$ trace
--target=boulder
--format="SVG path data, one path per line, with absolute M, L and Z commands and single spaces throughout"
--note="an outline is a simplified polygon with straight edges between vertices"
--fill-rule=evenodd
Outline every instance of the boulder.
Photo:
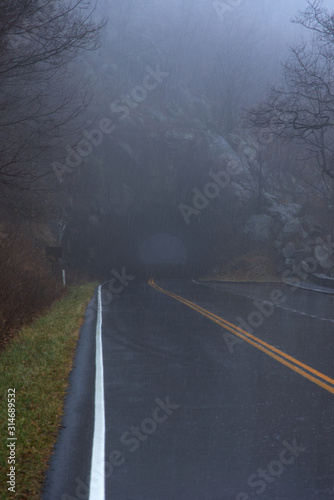
M 301 261 L 300 265 L 301 269 L 307 273 L 311 273 L 311 268 L 309 264 L 309 263 L 304 260 L 302 261 Z
M 304 231 L 301 223 L 299 219 L 298 218 L 294 218 L 285 223 L 280 233 L 279 238 L 281 241 L 286 242 L 290 241 L 295 238 L 300 239 L 306 238 L 308 236 L 306 232 Z
M 284 223 L 288 222 L 297 217 L 298 217 L 301 211 L 301 205 L 294 203 L 279 203 L 277 199 L 272 195 L 266 193 L 264 196 L 269 206 L 267 210 L 269 215 L 279 222 Z
M 296 251 L 293 256 L 297 262 L 299 262 L 303 261 L 309 257 L 313 256 L 312 255 L 311 248 L 309 247 L 308 249 L 306 246 L 306 248 Z
M 322 225 L 318 223 L 314 216 L 310 215 L 305 215 L 307 216 L 303 217 L 302 222 L 303 226 L 307 232 L 311 237 L 315 237 L 321 235 L 323 232 L 323 227 Z
M 287 259 L 289 259 L 294 255 L 296 251 L 295 246 L 293 242 L 289 242 L 283 249 L 282 252 L 283 256 Z
M 322 268 L 326 270 L 330 270 L 333 267 L 334 263 L 333 259 L 331 257 L 331 253 L 328 249 L 328 247 L 322 245 L 318 245 L 315 247 L 314 254 L 316 259 L 318 263 Z
M 217 134 L 211 133 L 207 134 L 208 148 L 208 156 L 210 161 L 215 165 L 222 168 L 226 168 L 227 164 L 233 165 L 232 169 L 234 173 L 232 177 L 239 177 L 242 179 L 249 176 L 249 168 L 247 162 L 240 155 L 236 153 L 227 141 L 221 136 Z

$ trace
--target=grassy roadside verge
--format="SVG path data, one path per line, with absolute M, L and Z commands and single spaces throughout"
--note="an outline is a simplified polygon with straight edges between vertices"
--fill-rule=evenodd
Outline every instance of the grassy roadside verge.
M 45 471 L 60 426 L 64 400 L 76 345 L 86 306 L 98 283 L 89 283 L 70 290 L 69 294 L 58 301 L 48 311 L 27 327 L 23 328 L 0 355 L 0 428 L 1 432 L 0 465 L 0 499 L 39 499 Z M 7 392 L 8 388 L 15 388 L 16 400 L 16 411 L 15 434 L 16 440 L 15 475 L 16 486 L 14 494 L 7 490 L 9 467 L 7 461 L 9 454 L 7 420 Z
M 268 253 L 250 252 L 234 259 L 226 265 L 216 274 L 203 277 L 202 280 L 225 281 L 229 281 L 237 283 L 247 283 L 251 282 L 260 283 L 264 283 L 271 282 L 278 283 L 282 282 L 282 278 L 277 274 L 274 262 L 271 254 Z

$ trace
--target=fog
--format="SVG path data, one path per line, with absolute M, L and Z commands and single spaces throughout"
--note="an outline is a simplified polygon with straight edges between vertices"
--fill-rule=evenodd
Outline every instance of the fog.
M 155 0 L 100 0 L 86 17 L 71 17 L 71 12 L 62 12 L 60 25 L 55 17 L 45 25 L 35 15 L 25 15 L 15 30 L 8 24 L 8 56 L 2 69 L 4 94 L 1 126 L 4 136 L 0 168 L 5 173 L 0 192 L 5 206 L 22 217 L 46 218 L 58 245 L 64 248 L 65 261 L 71 266 L 103 277 L 111 268 L 128 265 L 138 274 L 143 263 L 140 249 L 145 249 L 145 255 L 153 255 L 146 243 L 153 240 L 159 250 L 169 240 L 173 256 L 175 248 L 184 248 L 186 257 L 179 259 L 178 265 L 191 268 L 190 274 L 246 251 L 251 246 L 244 233 L 249 216 L 269 216 L 268 200 L 278 206 L 285 200 L 305 206 L 300 193 L 308 192 L 307 202 L 318 203 L 313 196 L 329 197 L 329 184 L 313 166 L 317 153 L 312 143 L 312 160 L 303 157 L 303 147 L 290 140 L 283 144 L 273 130 L 266 147 L 257 139 L 258 129 L 249 123 L 249 112 L 267 100 L 273 87 L 285 88 L 284 64 L 292 57 L 291 47 L 301 46 L 302 40 L 312 41 L 312 32 L 292 20 L 309 5 L 305 0 L 225 0 L 171 0 L 167 2 Z M 212 175 L 222 175 L 231 160 L 240 165 L 239 174 L 227 172 L 228 186 L 210 199 L 202 193 Z M 16 124 L 20 122 L 20 139 L 14 139 Z M 70 43 L 62 45 L 59 29 Z M 9 177 L 18 189 L 9 188 Z M 51 4 L 56 13 L 61 4 Z M 164 253 L 165 262 L 172 260 Z M 161 234 L 162 242 L 155 240 Z
M 171 1 L 167 3 L 155 1 L 143 2 L 106 2 L 103 9 L 100 5 L 100 16 L 109 18 L 105 39 L 105 46 L 107 50 L 111 40 L 124 46 L 135 46 L 138 53 L 150 46 L 155 48 L 156 53 L 168 58 L 168 66 L 178 80 L 184 78 L 196 88 L 205 92 L 207 86 L 218 85 L 216 79 L 221 78 L 217 66 L 219 57 L 224 67 L 232 65 L 228 72 L 236 71 L 235 79 L 247 81 L 248 88 L 243 91 L 252 100 L 256 99 L 263 91 L 266 85 L 275 81 L 279 74 L 281 62 L 286 58 L 289 44 L 294 43 L 302 33 L 302 29 L 291 22 L 299 10 L 305 7 L 305 2 L 301 0 L 292 1 L 282 0 L 273 3 L 268 0 L 251 1 L 243 0 L 225 11 L 223 2 L 201 1 Z
M 0 0 L 0 350 L 4 349 L 3 385 L 7 385 L 8 437 L 14 444 L 17 425 L 21 462 L 0 471 L 15 498 L 37 498 L 48 465 L 50 474 L 44 498 L 193 500 L 300 499 L 333 499 L 333 409 L 330 404 L 334 391 L 333 366 L 334 190 L 334 2 L 314 0 Z M 78 345 L 69 387 L 66 382 L 77 340 Z M 51 458 L 52 441 L 60 429 L 62 433 Z M 67 409 L 60 408 L 65 391 Z M 13 464 L 11 443 L 7 463 Z
M 104 260 L 106 268 L 111 265 L 103 256 L 107 251 L 120 266 L 126 262 L 129 267 L 139 258 L 141 247 L 157 234 L 177 235 L 188 250 L 189 263 L 214 259 L 209 248 L 218 248 L 226 237 L 238 238 L 236 227 L 242 227 L 245 209 L 224 194 L 223 199 L 209 207 L 210 216 L 203 215 L 186 227 L 177 207 L 188 199 L 194 187 L 203 184 L 207 170 L 211 168 L 209 131 L 228 141 L 231 134 L 239 134 L 245 110 L 264 99 L 271 85 L 280 85 L 282 81 L 282 64 L 289 58 L 290 48 L 311 36 L 306 29 L 292 21 L 307 5 L 304 0 L 255 1 L 242 0 L 229 3 L 206 1 L 142 1 L 123 0 L 99 2 L 96 13 L 97 18 L 108 18 L 108 23 L 102 35 L 102 46 L 97 54 L 90 55 L 84 60 L 96 80 L 95 99 L 86 113 L 87 126 L 92 126 L 104 117 L 110 118 L 116 127 L 112 140 L 104 143 L 94 158 L 89 158 L 87 163 L 100 162 L 106 170 L 102 188 L 97 179 L 92 180 L 86 171 L 84 183 L 97 184 L 87 217 L 95 217 L 102 228 L 112 228 L 109 234 L 104 236 L 103 248 L 90 250 L 93 260 Z M 147 92 L 140 85 L 146 75 L 152 84 L 152 73 L 157 67 L 163 75 L 157 85 L 157 90 Z M 287 159 L 277 169 L 295 169 L 295 153 L 289 151 Z M 81 208 L 82 187 L 78 181 L 73 187 L 74 197 Z M 202 132 L 202 138 L 192 132 L 195 121 Z M 272 177 L 268 191 L 272 192 L 276 184 Z M 217 214 L 219 210 L 225 222 L 220 223 Z M 76 244 L 68 250 L 76 255 Z M 102 207 L 91 209 L 101 202 Z M 132 99 L 137 91 L 139 98 Z M 82 225 L 78 218 L 76 224 Z

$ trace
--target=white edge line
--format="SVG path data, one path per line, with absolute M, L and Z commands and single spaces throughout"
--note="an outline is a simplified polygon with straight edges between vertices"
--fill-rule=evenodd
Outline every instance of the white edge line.
M 102 312 L 101 289 L 101 284 L 98 288 L 98 305 L 96 331 L 96 352 L 95 365 L 96 369 L 95 374 L 95 402 L 94 425 L 94 429 L 92 453 L 90 481 L 89 494 L 89 500 L 105 500 L 105 415 L 104 392 L 103 360 L 102 337 Z
M 319 316 L 310 314 L 306 312 L 298 311 L 297 309 L 293 309 L 273 302 L 272 303 L 275 307 L 291 312 L 296 313 L 294 314 L 304 315 L 308 317 L 315 318 L 320 320 L 329 322 L 334 323 L 334 319 L 328 318 L 323 318 Z M 265 302 L 272 302 L 268 300 L 270 299 L 263 299 L 260 297 L 253 296 L 239 292 L 229 289 L 223 290 L 222 291 L 228 292 L 241 297 L 245 297 L 253 300 Z M 212 285 L 205 283 L 196 283 L 201 286 L 205 286 L 217 290 L 222 290 L 217 286 Z M 313 291 L 308 289 L 306 290 Z M 328 297 L 328 292 L 327 295 Z

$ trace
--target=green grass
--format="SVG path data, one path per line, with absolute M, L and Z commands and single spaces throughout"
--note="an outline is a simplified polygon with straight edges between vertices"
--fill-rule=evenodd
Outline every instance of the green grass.
M 97 284 L 89 283 L 71 289 L 67 295 L 55 303 L 49 310 L 30 325 L 24 328 L 20 332 L 9 344 L 4 352 L 0 353 L 0 427 L 1 433 L 0 470 L 0 499 L 39 499 L 46 469 L 58 432 L 63 412 L 64 397 L 68 386 L 68 376 L 72 366 L 75 349 L 86 306 Z M 15 494 L 7 491 L 8 456 L 7 439 L 8 435 L 7 422 L 7 388 L 16 388 L 16 483 Z

